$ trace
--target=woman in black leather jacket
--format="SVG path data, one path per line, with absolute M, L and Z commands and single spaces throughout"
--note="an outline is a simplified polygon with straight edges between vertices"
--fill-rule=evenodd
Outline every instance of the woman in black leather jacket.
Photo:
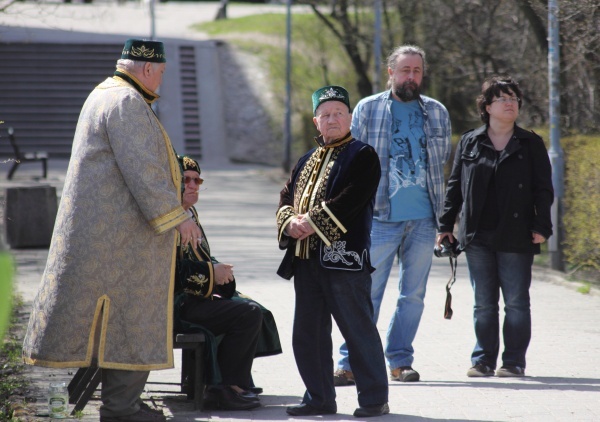
M 453 167 L 446 192 L 444 212 L 439 222 L 440 230 L 437 239 L 438 248 L 445 237 L 454 243 L 453 230 L 458 215 L 459 219 L 457 238 L 461 249 L 465 251 L 472 285 L 474 290 L 474 322 L 477 341 L 471 357 L 472 366 L 466 374 L 470 377 L 496 376 L 509 377 L 525 376 L 526 352 L 531 336 L 530 289 L 533 255 L 540 253 L 540 245 L 553 234 L 550 210 L 554 196 L 551 177 L 550 161 L 542 139 L 533 132 L 522 129 L 515 123 L 522 105 L 522 94 L 517 82 L 511 78 L 495 76 L 485 81 L 477 103 L 484 126 L 463 134 L 456 151 Z M 500 290 L 504 298 L 505 314 L 503 329 L 504 349 L 501 368 L 495 371 L 499 352 L 499 304 Z

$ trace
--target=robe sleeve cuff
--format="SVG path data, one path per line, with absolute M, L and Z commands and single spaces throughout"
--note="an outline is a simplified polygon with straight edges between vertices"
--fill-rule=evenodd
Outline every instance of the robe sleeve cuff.
M 281 242 L 283 237 L 287 236 L 284 231 L 287 226 L 292 219 L 297 215 L 294 210 L 290 205 L 284 206 L 279 209 L 277 213 L 278 239 L 279 242 Z
M 160 216 L 150 221 L 150 224 L 157 234 L 162 234 L 171 229 L 177 226 L 190 218 L 188 214 L 184 211 L 182 207 L 179 207 L 175 209 L 162 216 Z
M 342 234 L 347 232 L 347 230 L 326 205 L 323 201 L 320 206 L 315 207 L 308 212 L 308 220 L 315 232 L 323 241 L 328 247 L 335 241 L 339 240 Z

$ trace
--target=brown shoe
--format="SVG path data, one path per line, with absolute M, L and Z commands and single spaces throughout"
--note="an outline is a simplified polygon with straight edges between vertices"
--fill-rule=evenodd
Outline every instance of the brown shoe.
M 339 369 L 335 371 L 334 376 L 334 385 L 337 386 L 346 386 L 355 385 L 355 382 L 353 374 L 351 371 L 340 369 Z
M 419 381 L 420 377 L 419 373 L 409 366 L 404 367 L 396 368 L 390 371 L 390 380 L 395 381 L 410 382 L 414 382 Z

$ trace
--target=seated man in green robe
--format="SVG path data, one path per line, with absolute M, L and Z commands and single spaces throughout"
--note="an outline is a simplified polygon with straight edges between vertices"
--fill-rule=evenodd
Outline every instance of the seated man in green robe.
M 188 156 L 178 157 L 183 170 L 185 187 L 181 205 L 197 224 L 202 233 L 196 249 L 178 243 L 175 288 L 175 332 L 207 331 L 210 344 L 208 349 L 215 351 L 217 368 L 209 368 L 208 373 L 210 385 L 205 396 L 205 408 L 214 408 L 226 410 L 248 410 L 260 406 L 260 401 L 252 382 L 251 369 L 254 357 L 282 353 L 275 322 L 271 313 L 259 304 L 245 297 L 241 297 L 237 291 L 232 265 L 218 262 L 211 254 L 209 245 L 194 205 L 198 200 L 199 188 L 203 181 L 198 163 Z

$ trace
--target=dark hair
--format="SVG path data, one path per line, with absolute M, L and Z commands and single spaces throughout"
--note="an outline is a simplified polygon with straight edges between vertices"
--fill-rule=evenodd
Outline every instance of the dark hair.
M 522 93 L 517 82 L 509 76 L 494 76 L 485 80 L 482 86 L 481 94 L 478 96 L 476 101 L 481 120 L 487 125 L 489 122 L 489 114 L 486 109 L 486 106 L 491 105 L 494 98 L 501 97 L 502 93 L 511 95 L 514 94 L 518 99 L 518 107 L 521 108 L 522 104 Z

